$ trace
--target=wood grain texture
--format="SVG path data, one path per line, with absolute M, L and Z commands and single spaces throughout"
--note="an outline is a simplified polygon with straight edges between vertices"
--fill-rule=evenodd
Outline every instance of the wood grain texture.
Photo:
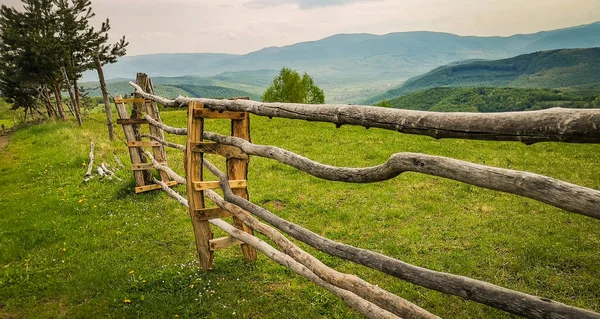
M 204 271 L 212 269 L 213 259 L 213 253 L 210 249 L 209 241 L 214 238 L 208 221 L 198 219 L 195 210 L 205 208 L 204 195 L 202 191 L 199 192 L 194 190 L 194 182 L 198 182 L 202 181 L 202 168 L 203 154 L 199 153 L 191 152 L 191 143 L 201 142 L 204 128 L 204 120 L 201 118 L 193 118 L 193 111 L 195 107 L 203 107 L 199 103 L 191 102 L 188 107 L 188 132 L 186 148 L 186 177 L 187 193 L 189 204 L 189 213 L 192 223 L 196 242 L 196 246 L 199 259 L 199 267 Z
M 124 124 L 122 126 L 127 142 L 134 142 L 138 140 L 135 135 L 132 125 Z M 141 164 L 143 163 L 139 148 L 128 148 L 132 165 L 133 164 Z M 144 186 L 150 183 L 146 179 L 146 175 L 141 171 L 134 171 L 134 176 L 136 184 L 136 187 Z M 130 115 L 128 113 L 124 103 L 115 103 L 118 115 L 121 119 L 129 119 Z M 116 97 L 120 99 L 120 96 Z
M 229 180 L 247 180 L 248 176 L 249 158 L 243 159 L 230 157 L 226 159 L 227 174 Z M 242 119 L 235 119 L 231 121 L 231 136 L 250 142 L 250 118 L 248 113 L 243 113 Z M 247 245 L 242 245 L 242 251 L 244 256 L 247 261 L 252 262 L 256 261 L 257 256 L 256 250 Z M 234 216 L 233 221 L 235 227 L 252 235 L 253 231 L 249 226 L 245 224 L 238 218 Z M 249 200 L 248 188 L 237 188 L 232 191 L 236 195 Z

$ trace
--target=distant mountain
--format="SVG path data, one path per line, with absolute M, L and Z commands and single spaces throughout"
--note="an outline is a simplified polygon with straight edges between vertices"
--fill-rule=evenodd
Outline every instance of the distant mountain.
M 600 87 L 600 48 L 593 48 L 589 49 L 567 49 L 542 51 L 506 59 L 491 61 L 477 61 L 462 63 L 455 63 L 435 69 L 423 75 L 408 80 L 401 86 L 369 99 L 366 103 L 375 103 L 383 99 L 393 98 L 428 88 L 441 87 L 474 87 L 478 86 L 499 87 L 557 88 L 566 87 Z
M 396 108 L 444 112 L 497 112 L 524 111 L 544 109 L 552 107 L 585 108 L 600 107 L 600 97 L 587 95 L 581 92 L 567 92 L 555 89 L 496 88 L 488 87 L 462 88 L 438 87 L 412 93 L 387 101 L 387 106 Z
M 236 72 L 236 76 L 245 77 L 240 71 L 279 70 L 284 66 L 310 73 L 317 84 L 325 89 L 327 101 L 358 102 L 364 100 L 366 94 L 375 95 L 401 83 L 405 80 L 454 61 L 473 59 L 500 59 L 541 50 L 567 48 L 587 48 L 600 46 L 600 22 L 589 25 L 525 35 L 516 35 L 508 37 L 488 37 L 460 36 L 448 33 L 430 32 L 405 32 L 382 35 L 362 34 L 339 34 L 316 41 L 304 42 L 282 47 L 270 47 L 243 55 L 221 54 L 159 54 L 134 56 L 121 58 L 118 63 L 105 66 L 106 78 L 134 78 L 137 72 L 144 72 L 152 77 L 189 75 L 207 77 L 215 76 L 227 72 Z M 94 72 L 86 72 L 83 81 L 93 81 L 98 78 Z

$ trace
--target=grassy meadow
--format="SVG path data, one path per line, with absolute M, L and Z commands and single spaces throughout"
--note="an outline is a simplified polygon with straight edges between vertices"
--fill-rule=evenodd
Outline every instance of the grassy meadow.
M 193 235 L 187 210 L 160 191 L 135 195 L 134 186 L 132 172 L 122 169 L 116 173 L 124 181 L 95 179 L 83 184 L 91 138 L 96 144 L 96 163 L 106 162 L 114 166 L 113 153 L 128 166 L 129 162 L 121 128 L 117 127 L 119 139 L 109 142 L 104 124 L 88 119 L 81 128 L 72 121 L 25 126 L 11 134 L 9 146 L 0 151 L 0 318 L 361 318 L 335 297 L 261 255 L 256 263 L 246 264 L 238 248 L 216 251 L 214 270 L 205 274 L 197 270 Z M 252 157 L 249 175 L 250 199 L 285 218 L 335 240 L 382 253 L 416 265 L 470 277 L 600 312 L 600 221 L 567 212 L 536 201 L 417 173 L 406 173 L 390 181 L 371 184 L 351 184 L 323 181 L 271 160 Z M 530 171 L 600 190 L 600 145 L 543 143 L 530 146 L 515 143 L 433 139 L 381 130 L 345 126 L 337 129 L 331 124 L 251 117 L 253 142 L 276 145 L 331 165 L 361 167 L 382 163 L 393 153 L 406 151 L 440 155 L 499 167 Z M 406 283 L 376 271 L 308 249 L 335 269 L 358 275 L 445 318 L 510 318 L 514 316 L 484 306 Z M 162 113 L 164 123 L 185 127 L 186 111 L 171 111 Z M 168 150 L 169 165 L 183 175 L 182 152 Z M 229 127 L 226 121 L 208 120 L 205 129 L 225 133 Z M 169 136 L 169 140 L 183 143 L 184 137 Z M 184 185 L 174 188 L 185 195 Z M 215 162 L 224 163 L 220 158 L 208 157 Z M 102 121 L 102 113 L 91 117 Z

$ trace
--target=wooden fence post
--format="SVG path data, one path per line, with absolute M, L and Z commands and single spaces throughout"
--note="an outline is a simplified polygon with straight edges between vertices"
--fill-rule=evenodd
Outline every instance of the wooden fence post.
M 248 174 L 249 156 L 247 159 L 229 158 L 226 159 L 228 178 L 231 180 L 248 180 Z M 249 113 L 245 113 L 244 118 L 240 120 L 232 119 L 231 129 L 233 137 L 238 137 L 250 142 L 250 122 Z M 252 262 L 257 260 L 257 254 L 256 250 L 248 245 L 243 244 L 241 249 L 246 260 Z M 253 230 L 242 222 L 240 219 L 234 216 L 233 218 L 234 226 L 239 229 L 253 235 Z M 232 190 L 234 194 L 239 196 L 245 199 L 249 199 L 247 188 L 238 188 Z
M 129 124 L 122 124 L 124 132 L 128 145 L 132 165 L 137 165 L 144 164 L 143 158 L 140 153 L 141 149 L 137 147 L 130 146 L 130 143 L 140 141 L 136 136 L 135 131 L 133 125 Z M 122 96 L 118 96 L 115 100 L 115 102 L 118 114 L 121 120 L 129 120 L 130 118 L 124 103 L 120 101 Z M 142 187 L 148 184 L 145 171 L 139 170 L 134 170 L 134 175 L 136 183 L 136 187 Z
M 187 185 L 187 194 L 189 206 L 189 212 L 191 219 L 196 242 L 196 246 L 199 260 L 199 265 L 202 270 L 208 270 L 212 269 L 213 257 L 213 253 L 210 248 L 210 240 L 214 239 L 208 220 L 200 218 L 197 212 L 205 208 L 204 197 L 204 192 L 201 190 L 197 191 L 194 187 L 194 182 L 201 182 L 203 179 L 202 173 L 203 163 L 203 152 L 192 152 L 193 145 L 202 141 L 202 135 L 204 128 L 204 119 L 200 117 L 194 117 L 194 108 L 202 108 L 203 104 L 192 102 L 188 106 L 188 132 L 186 145 L 185 164 Z

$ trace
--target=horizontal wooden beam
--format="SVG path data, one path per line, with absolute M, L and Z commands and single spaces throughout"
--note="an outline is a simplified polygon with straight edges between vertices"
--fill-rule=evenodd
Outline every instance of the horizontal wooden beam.
M 151 184 L 153 185 L 140 186 L 135 188 L 135 193 L 140 193 L 154 190 L 163 188 L 162 187 L 162 186 L 158 184 Z M 165 182 L 166 185 L 170 187 L 177 185 L 178 183 L 174 181 L 168 181 L 170 182 Z
M 219 144 L 211 141 L 202 141 L 204 142 L 191 143 L 191 151 L 204 153 L 215 154 L 220 155 L 226 158 L 247 159 L 250 157 L 239 148 L 239 147 L 228 145 Z
M 132 142 L 128 142 L 128 147 L 154 147 L 161 146 L 161 144 L 159 142 L 155 141 L 130 141 Z
M 196 218 L 200 220 L 207 220 L 220 218 L 224 218 L 232 216 L 232 215 L 229 211 L 219 208 L 207 208 L 203 209 L 197 209 L 195 210 Z
M 232 237 L 229 236 L 210 240 L 209 243 L 211 252 L 212 251 L 213 251 L 233 246 L 242 244 L 242 242 Z
M 117 124 L 122 125 L 134 125 L 145 124 L 149 124 L 147 120 L 145 119 L 117 119 Z
M 151 102 L 153 101 L 149 100 L 142 98 L 133 98 L 121 99 L 115 98 L 115 103 L 138 103 Z
M 202 108 L 200 109 L 194 109 L 194 117 L 197 118 L 221 119 L 229 119 L 242 120 L 245 116 L 244 112 L 217 111 L 213 111 L 209 109 Z
M 193 182 L 195 192 L 196 191 L 201 191 L 209 189 L 219 189 L 220 187 L 219 181 L 203 181 L 201 182 Z M 232 189 L 245 188 L 247 187 L 247 181 L 245 180 L 231 180 L 230 179 L 229 184 Z

